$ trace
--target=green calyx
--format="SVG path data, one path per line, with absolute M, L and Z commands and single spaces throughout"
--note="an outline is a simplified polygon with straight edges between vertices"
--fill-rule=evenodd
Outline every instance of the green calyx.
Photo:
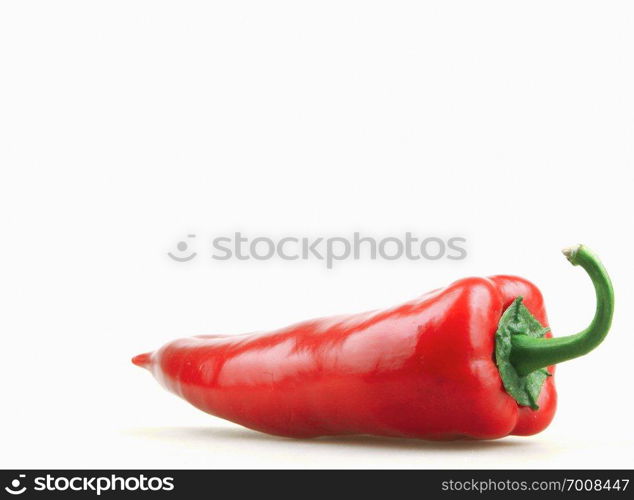
M 594 317 L 589 327 L 577 334 L 558 338 L 547 338 L 543 335 L 550 330 L 542 325 L 522 303 L 522 297 L 516 298 L 503 314 L 500 320 L 496 334 L 495 358 L 505 390 L 522 406 L 529 406 L 534 410 L 538 409 L 537 403 L 544 381 L 550 375 L 546 367 L 587 354 L 602 342 L 610 329 L 614 306 L 614 295 L 612 285 L 608 274 L 596 255 L 585 246 L 579 245 L 565 250 L 564 254 L 573 265 L 580 265 L 589 275 L 595 288 L 597 305 Z
M 522 303 L 522 297 L 517 297 L 505 311 L 500 320 L 496 334 L 496 348 L 495 353 L 497 365 L 506 391 L 522 406 L 529 406 L 534 410 L 538 409 L 537 402 L 543 383 L 550 374 L 546 368 L 541 368 L 524 375 L 520 375 L 511 362 L 512 342 L 513 337 L 517 335 L 526 335 L 532 338 L 542 338 L 550 329 L 542 326 L 539 322 Z

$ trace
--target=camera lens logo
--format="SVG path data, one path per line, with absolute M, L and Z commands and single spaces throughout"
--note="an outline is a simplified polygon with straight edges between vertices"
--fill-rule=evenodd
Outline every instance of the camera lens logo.
M 168 256 L 172 259 L 179 262 L 186 262 L 191 260 L 196 257 L 197 253 L 196 252 L 192 252 L 188 255 L 189 246 L 187 241 L 180 241 L 177 245 L 178 254 L 168 252 Z M 194 234 L 189 234 L 186 238 L 194 238 L 197 236 Z
M 26 478 L 24 474 L 20 474 L 18 479 L 13 479 L 11 482 L 11 486 L 9 487 L 5 487 L 5 491 L 12 495 L 19 495 L 25 492 L 27 488 L 24 485 L 21 489 L 20 486 L 21 484 L 20 479 Z

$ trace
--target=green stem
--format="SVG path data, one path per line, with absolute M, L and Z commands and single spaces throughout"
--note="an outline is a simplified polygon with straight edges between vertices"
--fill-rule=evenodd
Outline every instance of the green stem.
M 512 346 L 510 360 L 519 375 L 526 375 L 536 370 L 587 354 L 601 343 L 608 333 L 612 320 L 614 305 L 614 296 L 611 281 L 605 269 L 595 254 L 584 246 L 579 245 L 563 250 L 564 254 L 573 265 L 581 265 L 589 275 L 595 288 L 597 305 L 595 314 L 590 326 L 581 332 L 573 335 L 557 338 L 537 338 L 521 334 L 513 335 L 511 339 Z

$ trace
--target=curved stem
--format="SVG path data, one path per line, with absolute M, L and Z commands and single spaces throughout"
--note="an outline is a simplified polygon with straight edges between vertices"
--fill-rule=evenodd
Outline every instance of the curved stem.
M 611 281 L 605 269 L 596 255 L 585 246 L 580 245 L 563 250 L 564 254 L 573 265 L 579 265 L 584 268 L 589 275 L 595 288 L 597 302 L 595 315 L 589 327 L 577 334 L 558 338 L 536 338 L 520 334 L 512 336 L 511 341 L 512 346 L 510 360 L 517 372 L 521 375 L 525 375 L 536 370 L 587 354 L 601 343 L 609 331 L 612 319 L 614 306 L 614 296 Z

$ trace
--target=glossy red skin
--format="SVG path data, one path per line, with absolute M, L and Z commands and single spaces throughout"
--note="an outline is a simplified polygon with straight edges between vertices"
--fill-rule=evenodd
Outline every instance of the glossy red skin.
M 137 356 L 133 362 L 149 369 L 164 386 L 203 411 L 265 433 L 300 438 L 324 435 L 366 434 L 439 440 L 464 438 L 495 439 L 511 434 L 530 435 L 543 430 L 554 417 L 556 398 L 553 376 L 547 379 L 540 394 L 538 411 L 519 406 L 505 391 L 494 360 L 496 328 L 504 309 L 520 294 L 524 299 L 523 303 L 543 325 L 547 325 L 542 296 L 535 286 L 521 277 L 495 276 L 490 278 L 467 278 L 389 310 L 308 321 L 269 333 L 234 336 L 204 336 L 181 339 L 168 344 L 154 353 Z

